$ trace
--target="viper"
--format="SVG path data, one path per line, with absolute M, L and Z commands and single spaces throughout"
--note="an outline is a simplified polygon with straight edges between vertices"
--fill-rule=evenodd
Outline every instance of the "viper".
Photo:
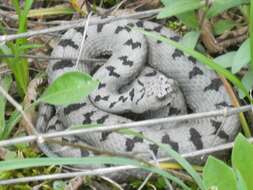
M 230 98 L 221 80 L 215 72 L 192 57 L 185 54 L 181 51 L 161 41 L 149 38 L 133 28 L 137 27 L 149 31 L 153 31 L 174 41 L 181 42 L 181 37 L 169 29 L 153 22 L 129 19 L 115 21 L 108 23 L 89 26 L 85 38 L 81 58 L 106 58 L 106 62 L 102 64 L 98 62 L 82 62 L 76 67 L 74 60 L 51 60 L 47 67 L 48 82 L 51 83 L 66 72 L 75 71 L 88 73 L 100 82 L 98 88 L 80 102 L 66 106 L 41 105 L 36 126 L 37 130 L 42 133 L 49 133 L 57 131 L 68 130 L 71 126 L 93 124 L 108 125 L 131 122 L 135 120 L 143 120 L 210 111 L 233 106 Z M 135 128 L 136 132 L 157 142 L 167 144 L 180 153 L 184 153 L 217 145 L 230 141 L 234 138 L 239 128 L 239 120 L 237 114 L 225 117 L 221 116 L 196 120 L 184 121 Z M 108 132 L 87 133 L 73 136 L 59 138 L 59 140 L 74 143 L 88 144 L 102 150 L 108 150 L 114 152 L 128 153 L 147 160 L 152 159 L 152 154 L 159 158 L 168 155 L 155 144 L 141 138 L 112 131 Z M 83 28 L 72 28 L 64 34 L 58 44 L 53 49 L 52 56 L 64 58 L 68 57 L 77 58 L 78 56 L 83 36 Z M 48 155 L 76 157 L 82 157 L 93 156 L 90 152 L 82 149 L 53 144 L 46 144 L 47 149 L 42 150 Z

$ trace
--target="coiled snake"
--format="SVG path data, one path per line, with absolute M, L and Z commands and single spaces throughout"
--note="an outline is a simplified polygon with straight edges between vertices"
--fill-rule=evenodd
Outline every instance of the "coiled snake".
M 180 41 L 180 37 L 172 31 L 155 23 L 138 20 L 122 20 L 104 24 L 93 25 L 88 27 L 82 58 L 97 58 L 107 56 L 108 60 L 105 64 L 93 63 L 80 63 L 77 70 L 87 72 L 100 81 L 98 89 L 91 93 L 89 97 L 81 102 L 63 107 L 54 107 L 47 105 L 41 106 L 36 127 L 43 134 L 66 129 L 73 124 L 92 124 L 96 123 L 106 125 L 129 122 L 135 119 L 146 119 L 208 111 L 231 107 L 231 101 L 220 79 L 214 72 L 191 57 L 185 55 L 180 51 L 160 41 L 149 39 L 139 32 L 128 28 L 134 26 L 157 32 L 175 41 Z M 193 121 L 169 123 L 150 127 L 140 127 L 136 129 L 141 134 L 158 142 L 168 144 L 176 151 L 183 153 L 216 145 L 232 140 L 239 128 L 239 121 L 238 116 L 230 116 L 225 118 L 217 117 Z M 140 138 L 126 135 L 115 132 L 98 132 L 69 137 L 64 137 L 59 140 L 75 143 L 83 143 L 107 150 L 133 154 L 145 159 L 153 158 L 151 152 L 158 157 L 164 156 L 164 152 L 160 150 L 158 146 Z M 73 28 L 66 32 L 52 52 L 52 56 L 77 58 L 84 28 Z M 64 73 L 75 70 L 75 62 L 68 60 L 54 60 L 49 63 L 47 71 L 50 83 Z M 89 152 L 76 148 L 57 145 L 48 145 L 50 151 L 60 156 L 71 156 L 76 157 L 89 156 Z

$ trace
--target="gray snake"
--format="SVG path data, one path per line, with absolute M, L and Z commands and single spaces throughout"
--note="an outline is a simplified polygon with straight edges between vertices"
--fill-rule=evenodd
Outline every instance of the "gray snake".
M 95 63 L 81 63 L 77 66 L 80 72 L 87 72 L 100 81 L 99 87 L 81 102 L 65 106 L 56 106 L 44 105 L 40 106 L 39 116 L 36 127 L 39 132 L 44 133 L 65 130 L 69 127 L 76 124 L 101 124 L 106 125 L 130 122 L 137 119 L 145 119 L 165 117 L 190 113 L 202 112 L 231 107 L 231 100 L 217 74 L 190 56 L 186 56 L 183 52 L 160 41 L 148 38 L 139 32 L 129 28 L 135 26 L 150 31 L 154 31 L 175 41 L 180 41 L 180 36 L 168 29 L 155 23 L 139 20 L 122 20 L 109 23 L 89 26 L 84 44 L 84 50 L 81 58 L 94 58 L 107 57 L 107 62 L 103 64 Z M 207 118 L 191 121 L 178 122 L 165 124 L 160 124 L 150 127 L 140 127 L 135 130 L 141 134 L 158 142 L 167 144 L 180 153 L 184 153 L 221 144 L 233 139 L 239 128 L 239 120 L 237 115 L 232 116 Z M 158 146 L 140 138 L 114 132 L 103 132 L 91 133 L 60 138 L 61 140 L 73 143 L 84 143 L 100 149 L 133 154 L 145 159 L 153 158 L 151 152 L 158 158 L 167 156 Z M 74 28 L 67 31 L 62 37 L 57 46 L 53 49 L 52 56 L 77 58 L 84 28 Z M 47 72 L 50 83 L 64 73 L 76 70 L 74 61 L 66 60 L 51 60 L 48 66 Z M 52 144 L 48 144 L 48 150 L 59 156 L 71 156 L 75 157 L 90 156 L 89 152 L 76 148 Z

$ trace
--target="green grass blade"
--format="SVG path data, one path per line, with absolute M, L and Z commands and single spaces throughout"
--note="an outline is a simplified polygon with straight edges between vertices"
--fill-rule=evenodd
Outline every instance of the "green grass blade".
M 74 158 L 36 158 L 20 159 L 16 159 L 4 161 L 0 161 L 0 171 L 13 170 L 31 167 L 47 166 L 54 165 L 93 165 L 100 166 L 105 164 L 122 165 L 131 165 L 139 167 L 142 169 L 152 172 L 156 173 L 164 177 L 172 180 L 186 190 L 190 190 L 190 188 L 184 184 L 181 180 L 177 178 L 158 168 L 156 168 L 150 165 L 150 166 L 142 162 L 136 160 L 132 160 L 127 158 L 118 157 L 96 156 L 92 157 Z
M 250 42 L 250 51 L 251 59 L 250 66 L 252 73 L 253 71 L 253 0 L 251 0 L 250 3 L 250 13 L 249 26 Z
M 0 140 L 3 139 L 4 133 L 6 129 L 5 114 L 5 108 L 6 102 L 6 98 L 4 97 L 0 94 Z M 12 79 L 10 75 L 6 75 L 5 77 L 4 75 L 2 79 L 0 75 L 0 85 L 7 91 L 8 91 L 11 85 L 12 81 Z
M 180 50 L 190 55 L 195 58 L 201 63 L 205 64 L 206 65 L 218 73 L 226 78 L 231 82 L 244 93 L 247 98 L 252 102 L 252 101 L 246 88 L 245 87 L 237 77 L 230 72 L 219 65 L 217 64 L 211 59 L 192 49 L 185 47 L 179 43 L 162 36 L 159 34 L 155 32 L 148 32 L 140 29 L 136 29 L 136 30 L 141 32 L 146 35 L 153 38 L 164 42 L 175 47 Z

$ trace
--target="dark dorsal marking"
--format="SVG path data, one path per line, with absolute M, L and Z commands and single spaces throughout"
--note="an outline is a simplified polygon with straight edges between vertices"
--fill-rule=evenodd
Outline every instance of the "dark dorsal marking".
M 107 66 L 106 68 L 109 72 L 109 76 L 112 76 L 118 78 L 121 76 L 117 73 L 115 71 L 114 73 L 115 67 L 111 66 Z
M 168 116 L 175 115 L 181 114 L 179 113 L 182 111 L 174 107 L 171 107 L 169 111 Z
M 188 58 L 189 62 L 190 61 L 194 64 L 196 64 L 197 61 L 194 57 L 190 56 Z
M 106 85 L 105 83 L 100 82 L 98 86 L 98 89 L 104 88 Z
M 175 35 L 175 36 L 170 37 L 170 39 L 177 42 L 181 39 L 180 36 Z
M 109 109 L 110 108 L 114 107 L 117 102 L 113 102 L 109 105 Z
M 89 112 L 85 114 L 83 114 L 84 117 L 83 124 L 91 124 L 92 123 L 91 116 L 94 115 L 95 111 L 90 111 L 92 112 Z
M 137 82 L 140 86 L 144 87 L 144 84 L 138 79 L 137 78 Z
M 180 57 L 184 55 L 182 51 L 177 49 L 176 48 L 172 55 L 173 59 L 177 58 L 175 57 Z
M 212 126 L 216 129 L 216 130 L 215 134 L 217 131 L 220 127 L 222 123 L 223 122 L 221 122 L 211 119 L 210 121 Z
M 135 143 L 139 142 L 142 143 L 143 142 L 143 138 L 137 136 L 136 135 L 133 139 Z
M 123 95 L 119 97 L 118 100 L 123 102 L 123 104 L 126 100 L 127 102 L 128 97 L 124 97 Z
M 133 101 L 134 95 L 134 87 L 129 93 L 131 101 Z
M 198 67 L 194 66 L 192 70 L 193 71 L 190 71 L 189 75 L 189 79 L 191 79 L 196 76 L 199 75 L 203 75 L 203 71 Z
M 105 121 L 109 116 L 110 115 L 105 115 L 95 121 L 98 123 L 99 124 L 103 124 Z
M 143 27 L 143 21 L 142 20 L 138 20 L 140 21 L 136 22 L 136 26 L 139 27 Z
M 220 130 L 218 134 L 218 135 L 221 139 L 225 139 L 227 142 L 229 140 L 229 136 L 224 130 Z
M 124 45 L 131 46 L 132 49 L 141 48 L 141 43 L 139 42 L 133 42 L 133 39 L 131 39 L 127 40 L 124 44 Z
M 52 69 L 53 71 L 69 67 L 73 67 L 74 65 L 74 63 L 70 60 L 60 60 L 62 61 L 58 61 L 54 63 Z
M 211 80 L 211 83 L 207 86 L 204 88 L 204 92 L 206 92 L 208 90 L 213 90 L 218 91 L 220 87 L 221 87 L 223 83 L 222 82 L 219 78 L 218 78 Z
M 150 144 L 149 147 L 149 149 L 153 152 L 156 157 L 158 152 L 159 146 L 157 144 Z
M 89 156 L 89 152 L 86 150 L 80 149 L 82 157 L 86 157 Z
M 84 106 L 86 106 L 86 105 L 85 101 L 84 103 L 80 103 L 68 105 L 68 106 L 64 108 L 64 113 L 65 115 L 70 114 L 70 113 L 79 109 Z
M 130 27 L 134 27 L 135 26 L 134 23 L 128 23 L 127 26 Z M 131 29 L 130 28 L 130 30 L 131 30 Z
M 169 135 L 167 134 L 162 137 L 162 142 L 161 140 L 162 143 L 170 145 L 175 151 L 178 151 L 179 150 L 179 146 L 178 143 L 175 142 L 171 140 Z
M 190 132 L 189 130 L 191 136 L 190 137 L 191 142 L 193 143 L 197 150 L 199 150 L 203 148 L 203 144 L 202 142 L 200 133 L 194 128 L 190 128 Z
M 128 56 L 122 56 L 117 59 L 121 60 L 123 65 L 130 66 L 130 67 L 133 66 L 133 61 L 128 60 Z
M 74 28 L 75 31 L 83 34 L 84 30 L 84 27 L 77 27 L 79 28 Z
M 125 144 L 127 153 L 128 152 L 129 152 L 133 150 L 135 144 L 134 140 L 133 140 L 129 138 L 127 138 Z
M 110 96 L 105 96 L 103 97 L 99 95 L 97 95 L 94 100 L 96 102 L 100 101 L 101 100 L 108 101 L 109 97 Z
M 125 30 L 125 31 L 129 32 L 132 30 L 128 27 L 126 26 L 122 27 L 124 26 L 118 26 L 115 31 L 115 34 L 118 34 L 120 32 Z
M 101 137 L 100 141 L 104 141 L 107 140 L 108 136 L 113 132 L 109 131 L 103 131 L 105 132 L 101 132 Z
M 154 69 L 153 71 L 145 74 L 144 76 L 151 77 L 156 75 L 157 73 L 156 69 L 155 71 Z
M 228 140 L 229 139 L 229 135 L 225 133 L 225 132 L 224 130 L 220 130 L 220 128 L 222 124 L 222 122 L 211 119 L 210 121 L 212 125 L 215 129 L 214 133 L 213 134 L 217 135 L 222 139 Z M 216 134 L 217 132 L 218 130 L 218 134 Z
M 75 42 L 71 39 L 64 39 L 60 41 L 58 45 L 62 46 L 63 47 L 69 46 L 75 49 L 78 49 L 79 47 L 79 46 L 75 44 Z
M 226 102 L 224 101 L 216 104 L 215 103 L 215 107 L 218 109 L 226 107 L 233 107 Z
M 154 28 L 153 27 L 153 31 L 160 33 L 163 27 L 164 26 L 160 25 Z
M 101 23 L 97 25 L 97 31 L 98 33 L 102 32 L 102 30 L 104 26 L 104 25 L 105 24 Z

